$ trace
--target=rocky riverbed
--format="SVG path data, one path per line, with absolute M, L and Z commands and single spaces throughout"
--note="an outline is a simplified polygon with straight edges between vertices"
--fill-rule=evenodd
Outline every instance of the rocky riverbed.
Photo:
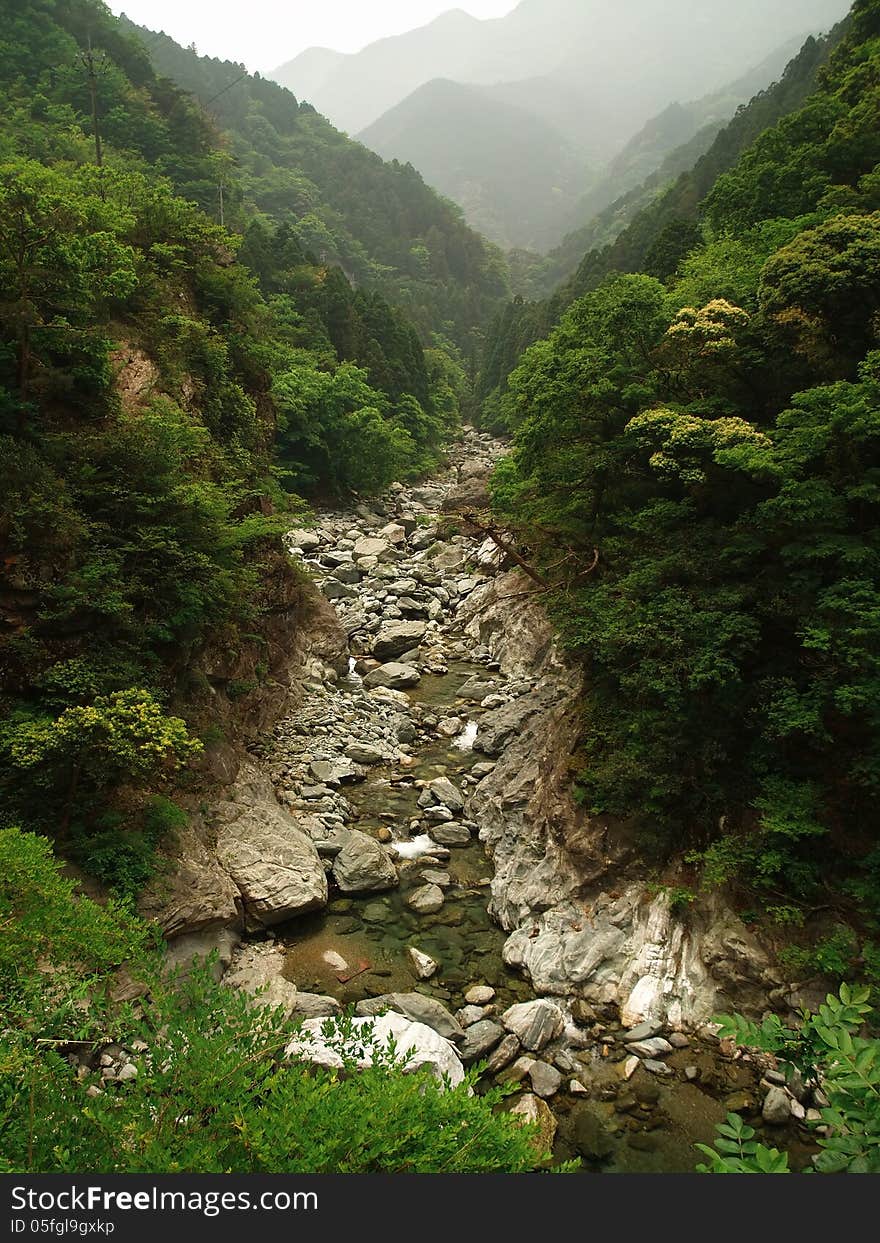
M 300 707 L 280 722 L 215 816 L 216 858 L 232 884 L 246 941 L 223 943 L 227 981 L 283 1006 L 311 1032 L 310 1058 L 333 1061 L 318 1034 L 325 1018 L 353 1006 L 359 1022 L 381 1014 L 416 1063 L 458 1077 L 462 1066 L 486 1061 L 486 1080 L 512 1081 L 523 1089 L 512 1106 L 555 1136 L 555 1154 L 596 1170 L 686 1170 L 694 1168 L 694 1141 L 711 1141 L 714 1125 L 730 1107 L 774 1128 L 773 1142 L 799 1143 L 798 1123 L 812 1106 L 768 1064 L 720 1045 L 708 1020 L 727 999 L 743 1008 L 778 986 L 762 953 L 731 913 L 709 906 L 684 927 L 661 895 L 647 893 L 632 842 L 619 826 L 593 824 L 572 804 L 567 762 L 577 725 L 578 675 L 560 658 L 534 586 L 490 540 L 483 542 L 455 513 L 485 504 L 488 475 L 502 448 L 488 437 L 469 432 L 444 476 L 420 487 L 396 486 L 380 500 L 340 512 L 319 512 L 315 526 L 290 532 L 290 548 L 335 611 L 344 641 L 313 656 L 302 669 Z

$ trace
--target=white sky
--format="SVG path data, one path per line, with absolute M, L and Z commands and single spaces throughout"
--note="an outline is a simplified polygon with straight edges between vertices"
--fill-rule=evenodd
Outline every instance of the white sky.
M 460 8 L 478 18 L 501 17 L 517 6 L 517 0 L 331 0 L 142 0 L 107 0 L 113 13 L 125 13 L 131 20 L 155 30 L 160 29 L 185 46 L 195 42 L 200 53 L 244 63 L 252 70 L 271 71 L 309 46 L 318 45 L 346 52 L 356 51 L 378 38 L 398 34 L 423 25 L 449 9 Z

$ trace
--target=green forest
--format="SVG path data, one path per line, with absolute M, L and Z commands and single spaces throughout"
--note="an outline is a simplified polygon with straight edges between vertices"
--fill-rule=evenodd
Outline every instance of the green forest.
M 137 897 L 161 866 L 159 851 L 214 788 L 206 757 L 219 742 L 254 752 L 247 697 L 272 683 L 279 638 L 307 625 L 317 590 L 283 539 L 321 507 L 359 505 L 401 482 L 415 486 L 444 469 L 464 423 L 505 442 L 482 521 L 514 547 L 583 681 L 569 791 L 589 819 L 634 828 L 644 872 L 682 918 L 704 895 L 722 891 L 790 974 L 831 981 L 826 1006 L 791 1030 L 776 1016 L 719 1016 L 719 1035 L 800 1066 L 828 1096 L 818 1171 L 880 1171 L 880 1044 L 869 1036 L 880 990 L 880 839 L 873 811 L 880 788 L 880 0 L 860 0 L 828 35 L 808 39 L 782 76 L 709 141 L 687 146 L 525 276 L 544 301 L 510 295 L 518 260 L 481 238 L 411 165 L 384 162 L 271 80 L 113 16 L 101 0 L 20 0 L 0 31 L 0 887 L 0 1172 L 565 1172 L 540 1127 L 519 1125 L 504 1105 L 520 1084 L 478 1088 L 479 1066 L 449 1093 L 429 1075 L 403 1075 L 392 1054 L 366 1071 L 281 1069 L 290 1024 L 202 971 L 169 977 L 158 930 L 137 914 Z M 164 1033 L 168 1056 L 121 1092 L 84 1092 L 67 1054 L 115 1029 L 148 1049 Z M 705 1154 L 705 1172 L 788 1173 L 787 1155 L 768 1148 L 734 1110 Z M 343 1015 L 330 1035 L 344 1051 L 354 1039 Z
M 548 337 L 529 347 L 503 385 L 485 403 L 483 417 L 510 430 L 514 447 L 495 477 L 495 503 L 552 578 L 554 611 L 569 646 L 588 669 L 577 789 L 594 813 L 641 818 L 647 850 L 663 853 L 685 841 L 696 882 L 741 885 L 745 905 L 794 926 L 833 894 L 833 908 L 853 914 L 862 934 L 842 932 L 835 957 L 877 973 L 876 916 L 880 902 L 880 855 L 872 811 L 880 777 L 878 629 L 880 314 L 880 5 L 857 4 L 806 101 L 763 132 L 719 177 L 690 216 L 668 214 L 699 182 L 700 171 L 681 180 L 607 251 L 586 257 L 576 281 L 590 290 L 569 305 Z M 749 127 L 745 113 L 718 140 L 728 152 Z M 812 74 L 816 49 L 807 48 L 803 60 Z

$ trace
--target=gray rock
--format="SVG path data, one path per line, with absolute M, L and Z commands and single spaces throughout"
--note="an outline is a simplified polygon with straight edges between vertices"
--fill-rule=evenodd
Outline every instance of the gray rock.
M 495 989 L 485 985 L 475 985 L 468 990 L 464 998 L 469 1005 L 482 1006 L 489 1004 L 495 999 L 496 994 Z
M 558 1005 L 548 1000 L 537 1000 L 516 1005 L 506 1011 L 502 1017 L 502 1022 L 505 1028 L 517 1036 L 524 1048 L 531 1051 L 539 1051 L 560 1034 L 564 1027 L 564 1015 Z
M 316 781 L 326 786 L 337 787 L 342 784 L 353 784 L 363 779 L 365 773 L 355 764 L 341 760 L 332 761 L 317 761 L 311 763 L 310 770 Z
M 427 788 L 437 803 L 446 807 L 453 813 L 461 813 L 464 809 L 464 798 L 461 792 L 452 781 L 445 777 L 440 777 L 429 782 Z
M 470 831 L 462 825 L 454 823 L 432 824 L 429 830 L 429 836 L 440 845 L 452 847 L 463 847 L 469 845 L 472 839 Z
M 651 1073 L 662 1077 L 666 1077 L 674 1075 L 672 1068 L 662 1062 L 652 1059 L 646 1059 L 643 1063 L 644 1068 Z
M 418 914 L 426 915 L 437 913 L 444 905 L 444 892 L 439 886 L 426 884 L 413 891 L 407 898 L 407 905 Z
M 384 626 L 380 631 L 373 644 L 373 653 L 376 659 L 383 662 L 391 661 L 407 652 L 419 647 L 424 640 L 428 629 L 424 623 L 415 621 L 397 622 Z
M 517 1059 L 521 1052 L 521 1046 L 517 1037 L 508 1033 L 493 1051 L 487 1062 L 487 1074 L 495 1075 L 502 1071 Z
M 495 1048 L 505 1036 L 504 1030 L 499 1024 L 484 1018 L 466 1029 L 464 1037 L 459 1046 L 459 1053 L 465 1065 L 481 1060 Z
M 320 549 L 322 542 L 320 534 L 314 530 L 296 529 L 288 532 L 286 539 L 289 547 L 298 550 L 303 553 L 313 553 Z
M 685 1034 L 678 1032 L 672 1032 L 668 1039 L 673 1048 L 677 1050 L 682 1050 L 690 1047 L 690 1040 Z
M 543 1099 L 548 1099 L 556 1094 L 562 1085 L 562 1076 L 556 1068 L 541 1061 L 536 1061 L 529 1070 L 529 1076 L 534 1093 Z
M 464 1035 L 464 1030 L 449 1010 L 440 1002 L 433 998 L 414 993 L 392 993 L 364 1000 L 356 1005 L 356 1014 L 360 1016 L 369 1016 L 381 1014 L 385 1010 L 395 1011 L 418 1023 L 428 1026 L 446 1039 L 460 1040 Z
M 363 743 L 353 743 L 346 748 L 346 756 L 359 765 L 373 766 L 382 763 L 386 758 L 384 752 L 379 747 Z
M 234 819 L 218 828 L 216 849 L 217 858 L 238 887 L 250 926 L 271 926 L 325 906 L 328 895 L 326 874 L 312 839 L 276 804 L 266 802 L 238 808 Z
M 351 831 L 340 853 L 333 862 L 333 876 L 342 893 L 365 893 L 385 891 L 395 887 L 398 882 L 397 872 L 388 852 L 375 839 L 358 831 Z
M 784 1089 L 773 1085 L 768 1092 L 763 1104 L 762 1111 L 763 1120 L 769 1125 L 778 1126 L 787 1124 L 792 1116 L 791 1099 Z
M 659 1035 L 660 1025 L 646 1022 L 641 1024 L 624 1034 L 624 1042 L 628 1044 L 651 1039 Z
M 297 992 L 294 1002 L 291 1017 L 309 1019 L 334 1017 L 342 1014 L 342 1007 L 339 1001 L 330 996 L 301 992 Z
M 421 680 L 421 676 L 418 670 L 412 665 L 397 664 L 392 662 L 381 666 L 368 674 L 364 679 L 364 685 L 367 689 L 380 688 L 385 688 L 393 690 L 403 690 L 417 685 Z
M 652 1039 L 627 1043 L 627 1049 L 638 1056 L 645 1058 L 657 1058 L 673 1053 L 673 1047 L 668 1041 L 661 1037 L 656 1037 Z
M 389 550 L 390 545 L 386 540 L 366 537 L 358 540 L 355 544 L 353 551 L 355 557 L 359 559 L 373 557 L 382 558 Z

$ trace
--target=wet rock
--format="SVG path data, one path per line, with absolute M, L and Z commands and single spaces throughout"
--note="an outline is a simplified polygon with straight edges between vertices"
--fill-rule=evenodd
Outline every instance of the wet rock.
M 516 1005 L 506 1011 L 501 1018 L 505 1028 L 517 1036 L 524 1048 L 531 1051 L 538 1051 L 542 1049 L 561 1033 L 564 1027 L 564 1016 L 560 1008 L 555 1003 L 545 1000 L 537 1000 Z
M 651 1073 L 662 1077 L 675 1075 L 673 1069 L 664 1063 L 653 1059 L 646 1059 L 643 1063 L 644 1068 Z
M 407 952 L 411 962 L 419 979 L 424 980 L 429 979 L 436 974 L 439 969 L 439 964 L 432 958 L 428 955 L 423 953 L 414 947 L 410 947 Z
M 602 1161 L 611 1156 L 614 1150 L 614 1141 L 603 1120 L 590 1106 L 582 1105 L 577 1107 L 574 1117 L 573 1132 L 574 1145 L 581 1155 L 591 1161 Z
M 689 1038 L 681 1032 L 674 1032 L 669 1035 L 669 1042 L 675 1050 L 681 1050 L 689 1048 L 690 1044 Z
M 469 1005 L 482 1006 L 489 1004 L 495 999 L 496 993 L 494 989 L 485 985 L 475 985 L 466 992 L 464 999 Z
M 426 884 L 413 891 L 406 899 L 408 906 L 417 913 L 424 915 L 434 914 L 441 910 L 444 904 L 444 891 L 438 886 Z
M 429 830 L 429 835 L 434 841 L 443 846 L 454 847 L 463 847 L 469 845 L 472 839 L 470 831 L 462 825 L 454 823 L 432 824 Z
M 388 662 L 418 647 L 424 641 L 427 631 L 426 624 L 411 620 L 410 622 L 399 622 L 384 626 L 380 631 L 373 644 L 373 655 L 382 663 Z
M 356 1007 L 356 1015 L 361 1016 L 370 1016 L 380 1014 L 385 1010 L 391 1010 L 403 1015 L 412 1021 L 428 1026 L 446 1039 L 459 1040 L 464 1036 L 464 1030 L 452 1014 L 442 1003 L 431 997 L 412 992 L 413 993 L 392 993 L 361 1001 Z
M 505 1035 L 504 1029 L 497 1023 L 484 1019 L 466 1028 L 463 1040 L 459 1043 L 459 1053 L 465 1065 L 482 1060 L 501 1042 Z
M 529 1070 L 529 1076 L 534 1093 L 543 1099 L 548 1099 L 558 1092 L 562 1084 L 562 1076 L 556 1068 L 542 1061 L 536 1061 Z
M 430 885 L 434 885 L 442 889 L 446 889 L 450 888 L 452 883 L 450 873 L 444 872 L 429 868 L 422 872 L 422 878 L 425 883 Z
M 342 893 L 364 893 L 384 891 L 396 887 L 398 880 L 396 869 L 387 851 L 374 838 L 355 830 L 349 832 L 342 850 L 333 863 L 333 876 Z
M 392 662 L 381 666 L 370 673 L 364 678 L 364 685 L 367 689 L 378 688 L 384 688 L 392 690 L 403 690 L 417 685 L 421 680 L 421 676 L 419 672 L 414 666 L 395 663 Z

